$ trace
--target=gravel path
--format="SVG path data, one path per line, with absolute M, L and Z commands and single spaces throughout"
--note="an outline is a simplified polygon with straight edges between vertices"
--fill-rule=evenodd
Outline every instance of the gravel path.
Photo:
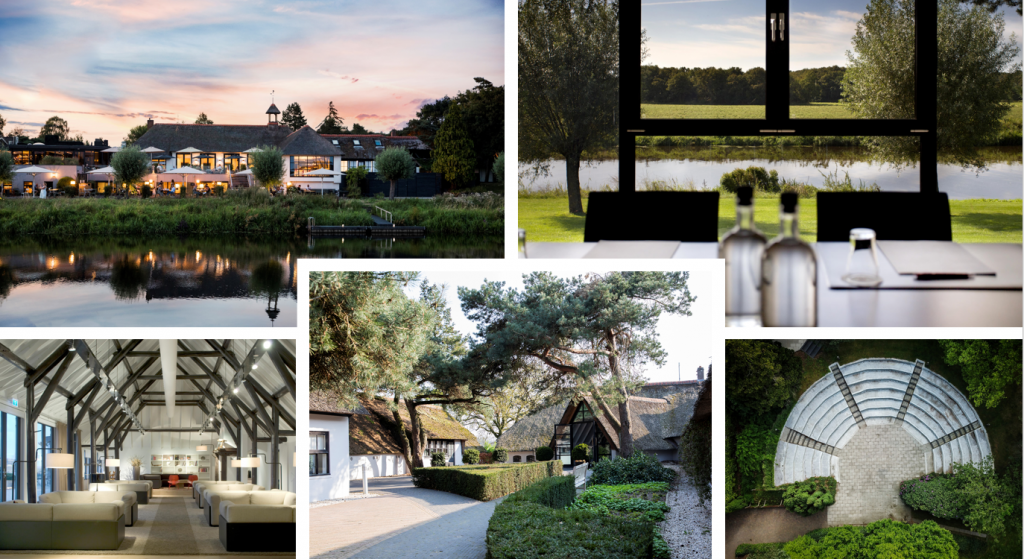
M 666 498 L 666 503 L 671 509 L 666 515 L 666 520 L 660 524 L 661 532 L 671 551 L 671 559 L 704 559 L 712 556 L 712 519 L 710 503 L 706 507 L 701 505 L 696 489 L 690 483 L 686 475 L 678 465 L 667 465 L 679 474 Z

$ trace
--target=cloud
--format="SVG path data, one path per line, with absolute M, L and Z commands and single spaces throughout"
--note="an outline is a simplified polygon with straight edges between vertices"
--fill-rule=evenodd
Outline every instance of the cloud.
M 393 119 L 408 118 L 408 116 L 398 114 L 388 115 L 366 114 L 365 113 L 354 116 L 355 119 L 372 119 L 376 120 Z
M 420 99 L 413 99 L 406 103 L 406 105 L 416 105 L 417 109 L 421 108 L 426 105 L 434 102 L 434 98 L 424 98 Z
M 705 3 L 708 2 L 720 2 L 726 0 L 677 0 L 675 1 L 667 1 L 659 2 L 643 3 L 642 6 L 672 5 L 677 4 Z

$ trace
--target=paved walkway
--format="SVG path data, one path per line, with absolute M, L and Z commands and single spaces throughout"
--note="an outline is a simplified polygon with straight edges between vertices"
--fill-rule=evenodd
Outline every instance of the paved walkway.
M 925 445 L 920 445 L 901 426 L 893 424 L 862 427 L 843 449 L 837 451 L 839 475 L 836 503 L 828 508 L 828 522 L 830 526 L 867 524 L 882 519 L 890 519 L 908 522 L 911 517 L 911 509 L 904 504 L 899 496 L 899 483 L 924 474 L 926 453 L 931 449 Z
M 369 491 L 382 495 L 376 498 L 355 500 L 310 510 L 310 556 L 334 559 L 363 558 L 409 558 L 482 559 L 486 556 L 485 539 L 487 524 L 499 500 L 484 503 L 462 496 L 414 487 L 410 475 L 390 478 L 374 478 L 369 481 Z M 356 480 L 351 491 L 362 491 L 362 480 Z
M 727 515 L 725 528 L 726 538 L 726 558 L 733 559 L 738 545 L 746 543 L 769 543 L 791 541 L 813 530 L 827 527 L 828 509 L 807 517 L 802 517 L 783 508 L 766 508 L 764 509 L 744 509 Z

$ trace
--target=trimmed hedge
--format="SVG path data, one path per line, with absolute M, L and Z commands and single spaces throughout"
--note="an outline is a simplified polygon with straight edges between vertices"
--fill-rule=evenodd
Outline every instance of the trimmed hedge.
M 653 482 L 672 482 L 676 476 L 676 472 L 662 466 L 656 457 L 638 451 L 629 457 L 621 457 L 615 460 L 602 459 L 593 466 L 593 474 L 587 483 L 595 485 L 610 485 L 635 484 Z
M 523 489 L 532 484 L 548 477 L 560 476 L 562 472 L 562 463 L 550 461 L 524 464 L 502 464 L 433 468 L 414 468 L 412 472 L 414 486 L 448 492 L 465 496 L 482 501 L 489 501 Z
M 554 455 L 553 451 L 550 447 L 546 446 L 540 446 L 535 451 L 536 460 L 540 462 L 549 461 L 553 459 Z
M 489 559 L 517 559 L 585 557 L 589 559 L 630 559 L 650 556 L 652 552 L 654 532 L 652 523 L 598 515 L 587 511 L 574 511 L 560 508 L 572 503 L 575 497 L 574 477 L 560 475 L 539 482 L 510 496 L 497 506 L 489 522 L 486 539 Z

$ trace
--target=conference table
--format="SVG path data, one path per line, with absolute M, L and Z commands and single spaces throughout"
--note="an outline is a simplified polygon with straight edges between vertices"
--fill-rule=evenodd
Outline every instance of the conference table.
M 818 326 L 827 327 L 863 326 L 872 327 L 1021 327 L 1024 320 L 1024 298 L 1021 287 L 1024 274 L 1024 252 L 1021 244 L 1001 243 L 960 244 L 967 252 L 995 271 L 993 276 L 974 276 L 968 279 L 924 280 L 898 274 L 881 249 L 878 253 L 881 284 L 878 288 L 854 288 L 837 279 L 845 269 L 849 243 L 812 243 L 817 257 Z M 683 243 L 656 241 L 603 241 L 599 243 L 562 243 L 526 242 L 526 256 L 531 259 L 651 258 L 692 259 L 718 258 L 718 243 Z M 757 326 L 759 321 L 747 319 L 726 324 L 732 326 Z

